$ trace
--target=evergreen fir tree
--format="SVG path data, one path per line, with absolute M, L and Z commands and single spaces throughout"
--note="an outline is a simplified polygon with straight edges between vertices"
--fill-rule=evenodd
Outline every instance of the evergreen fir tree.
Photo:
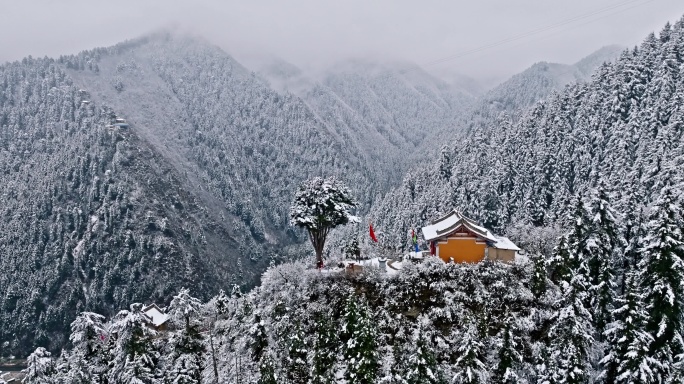
M 684 314 L 684 261 L 684 240 L 681 228 L 682 218 L 678 204 L 673 195 L 671 188 L 668 186 L 662 189 L 661 195 L 655 205 L 647 227 L 647 236 L 644 242 L 643 257 L 639 263 L 639 278 L 644 294 L 644 302 L 650 315 L 644 329 L 652 336 L 653 342 L 649 349 L 649 356 L 661 364 L 653 371 L 655 382 L 664 382 L 669 380 L 676 371 L 675 365 L 678 356 L 684 353 L 682 337 Z
M 287 354 L 283 368 L 284 373 L 290 383 L 305 383 L 309 381 L 309 371 L 307 362 L 308 358 L 308 353 L 303 333 L 300 325 L 298 321 L 295 325 L 294 329 L 289 335 L 287 342 Z
M 643 207 L 641 204 L 643 197 L 635 192 L 630 197 L 626 207 L 625 221 L 624 225 L 623 236 L 625 244 L 625 248 L 623 252 L 621 270 L 618 276 L 622 276 L 621 292 L 624 296 L 625 290 L 625 282 L 629 274 L 637 269 L 637 265 L 640 260 L 640 256 L 643 245 L 643 241 L 645 237 L 644 218 Z
M 374 383 L 379 369 L 379 358 L 377 348 L 376 331 L 375 326 L 372 322 L 372 316 L 370 310 L 367 305 L 363 300 L 358 300 L 354 294 L 350 294 L 346 305 L 344 317 L 343 331 L 348 337 L 344 349 L 344 357 L 346 366 L 345 377 L 348 383 L 353 384 L 367 384 Z
M 72 342 L 73 348 L 68 357 L 69 365 L 69 381 L 73 383 L 99 383 L 102 379 L 107 367 L 107 360 L 104 351 L 104 343 L 108 336 L 103 324 L 104 316 L 90 312 L 81 312 L 71 324 L 71 330 L 70 341 Z
M 229 297 L 226 295 L 224 290 L 220 290 L 218 295 L 215 298 L 214 303 L 215 301 L 216 314 L 220 316 L 228 313 Z
M 177 384 L 197 384 L 201 383 L 201 368 L 196 360 L 192 355 L 186 354 L 182 354 L 173 360 L 173 365 L 169 370 L 167 375 L 170 383 Z
M 27 359 L 27 367 L 24 371 L 26 375 L 22 383 L 33 384 L 51 384 L 55 383 L 53 375 L 55 374 L 56 370 L 55 364 L 51 356 L 51 353 L 42 347 L 38 347 Z
M 170 366 L 174 368 L 168 372 L 168 378 L 173 382 L 179 381 L 185 383 L 199 383 L 201 379 L 203 366 L 203 354 L 205 350 L 204 340 L 199 331 L 200 322 L 198 318 L 201 305 L 200 301 L 190 295 L 188 289 L 183 288 L 171 301 L 168 311 L 172 328 L 169 344 L 171 349 L 171 356 Z
M 610 349 L 601 362 L 603 368 L 600 377 L 607 384 L 619 383 L 623 384 L 654 383 L 653 371 L 657 370 L 659 363 L 649 356 L 649 348 L 653 341 L 652 336 L 644 330 L 649 314 L 644 306 L 641 288 L 635 278 L 635 273 L 629 273 L 626 282 L 626 291 L 625 296 L 617 300 L 613 314 L 614 321 L 610 324 L 605 333 Z
M 458 339 L 456 347 L 457 357 L 453 365 L 453 377 L 452 382 L 462 384 L 479 384 L 488 382 L 488 370 L 486 364 L 486 347 L 480 337 L 480 333 L 477 326 L 473 320 L 466 320 Z
M 108 379 L 110 383 L 123 382 L 129 382 L 134 383 L 138 380 L 144 383 L 150 383 L 155 374 L 157 354 L 153 347 L 152 338 L 157 333 L 150 328 L 147 316 L 141 312 L 142 304 L 136 303 L 131 305 L 130 311 L 120 311 L 115 317 L 108 333 L 113 336 L 115 341 L 112 352 L 111 368 L 108 373 Z
M 560 264 L 562 273 L 558 274 L 559 279 L 557 283 L 560 289 L 560 295 L 554 305 L 553 321 L 548 333 L 548 351 L 550 359 L 545 377 L 552 383 L 560 383 L 577 384 L 586 382 L 589 378 L 589 359 L 590 349 L 594 340 L 593 336 L 594 332 L 592 317 L 589 311 L 590 297 L 589 289 L 591 285 L 588 280 L 589 270 L 587 263 L 588 251 L 586 245 L 586 240 L 590 230 L 586 218 L 586 213 L 582 203 L 578 198 L 575 210 L 574 226 L 567 238 L 568 249 L 564 247 L 564 241 L 557 247 L 555 256 L 556 264 Z M 568 258 L 563 265 L 563 258 Z
M 264 353 L 268 347 L 268 335 L 266 329 L 266 324 L 259 313 L 254 313 L 254 323 L 250 329 L 250 344 L 251 354 L 253 361 L 258 362 L 261 360 Z
M 500 343 L 498 354 L 498 363 L 491 380 L 496 383 L 507 384 L 516 384 L 522 382 L 518 374 L 523 362 L 522 343 L 518 335 L 515 334 L 512 323 L 515 319 L 511 316 L 505 319 L 501 333 L 499 337 Z
M 558 383 L 577 384 L 586 383 L 589 378 L 589 369 L 590 365 L 588 360 L 589 350 L 593 342 L 591 320 L 591 316 L 584 306 L 582 295 L 575 291 L 576 288 L 567 283 L 560 291 L 564 297 L 558 305 L 549 334 L 549 357 L 553 362 L 550 366 L 551 370 L 548 375 L 552 383 Z
M 573 262 L 568 246 L 568 237 L 564 235 L 559 238 L 559 243 L 554 249 L 554 253 L 549 263 L 551 270 L 551 279 L 557 286 L 562 282 L 570 281 L 573 268 L 576 268 Z
M 588 256 L 589 280 L 591 287 L 591 308 L 598 341 L 602 340 L 605 327 L 611 320 L 611 306 L 614 299 L 615 285 L 615 275 L 614 271 L 615 255 L 619 253 L 622 248 L 623 244 L 617 222 L 616 214 L 610 205 L 609 199 L 604 189 L 599 188 L 592 200 L 590 213 L 592 218 L 591 229 L 586 242 Z
M 439 369 L 430 335 L 433 326 L 427 317 L 419 317 L 410 342 L 410 351 L 408 351 L 408 358 L 406 362 L 406 366 L 405 380 L 407 384 L 418 384 L 425 383 L 434 384 L 445 383 L 444 379 Z
M 278 384 L 279 382 L 278 377 L 276 373 L 276 369 L 274 360 L 269 354 L 265 354 L 262 360 L 259 364 L 259 378 L 257 382 L 259 384 Z
M 318 330 L 315 335 L 315 342 L 312 354 L 311 380 L 312 384 L 330 384 L 334 382 L 334 373 L 332 369 L 337 357 L 337 347 L 339 339 L 332 322 L 328 316 L 320 315 L 316 320 L 317 324 L 316 329 Z
M 132 357 L 127 357 L 124 367 L 123 373 L 121 375 L 115 382 L 125 384 L 154 384 L 161 383 L 155 379 L 155 375 L 153 370 L 154 362 L 148 354 L 137 354 Z
M 543 255 L 537 253 L 530 256 L 533 268 L 530 283 L 530 289 L 533 294 L 535 298 L 540 299 L 546 294 L 548 283 L 548 278 L 547 265 L 548 263 Z

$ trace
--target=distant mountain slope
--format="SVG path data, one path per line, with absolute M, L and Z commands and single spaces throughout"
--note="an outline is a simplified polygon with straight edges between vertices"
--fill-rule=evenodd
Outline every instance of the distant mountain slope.
M 506 117 L 496 121 L 488 120 L 471 131 L 469 136 L 453 142 L 438 159 L 410 173 L 401 186 L 374 208 L 372 213 L 392 244 L 403 244 L 408 228 L 420 224 L 456 206 L 493 228 L 503 228 L 514 222 L 525 222 L 540 226 L 553 224 L 563 220 L 568 210 L 567 203 L 572 196 L 585 194 L 588 189 L 603 184 L 614 197 L 615 204 L 623 211 L 635 211 L 642 204 L 648 204 L 665 183 L 676 184 L 682 182 L 684 155 L 684 117 L 681 106 L 684 99 L 684 85 L 682 73 L 684 59 L 684 22 L 680 21 L 672 27 L 668 25 L 658 36 L 650 35 L 639 48 L 626 52 L 614 63 L 604 65 L 593 75 L 593 82 L 574 84 L 537 105 L 517 121 Z
M 0 211 L 0 315 L 0 354 L 22 354 L 38 344 L 59 349 L 65 342 L 65 330 L 77 311 L 88 309 L 106 314 L 133 301 L 169 301 L 169 295 L 186 285 L 203 298 L 233 284 L 251 287 L 269 262 L 288 257 L 290 248 L 306 242 L 304 235 L 288 226 L 287 213 L 297 183 L 312 176 L 339 176 L 354 190 L 362 214 L 393 186 L 399 185 L 407 169 L 428 160 L 444 143 L 462 132 L 464 111 L 474 103 L 474 98 L 419 70 L 403 72 L 394 67 L 359 62 L 334 68 L 320 80 L 311 80 L 290 65 L 275 66 L 282 80 L 293 92 L 279 92 L 217 48 L 196 39 L 160 34 L 53 60 L 32 58 L 0 66 L 0 194 L 4 199 Z
M 362 209 L 368 209 L 370 191 L 375 191 L 375 171 L 322 125 L 301 99 L 276 93 L 222 51 L 195 39 L 158 35 L 54 60 L 29 60 L 0 66 L 0 193 L 3 197 L 0 242 L 0 311 L 2 354 L 23 353 L 38 344 L 58 348 L 64 344 L 64 332 L 76 312 L 86 309 L 107 313 L 127 302 L 165 300 L 182 286 L 191 286 L 203 297 L 235 283 L 250 288 L 270 260 L 284 255 L 283 248 L 306 239 L 288 225 L 287 213 L 298 182 L 314 175 L 337 175 L 353 187 Z M 124 118 L 128 127 L 115 127 L 116 118 Z
M 624 48 L 615 45 L 603 47 L 574 64 L 563 64 L 543 62 L 536 63 L 526 70 L 512 77 L 483 95 L 475 106 L 467 124 L 471 128 L 482 119 L 486 120 L 497 117 L 500 113 L 508 113 L 515 116 L 534 104 L 547 98 L 552 92 L 560 90 L 567 85 L 579 82 L 586 82 L 591 80 L 591 76 L 599 66 L 605 62 L 610 62 L 615 60 Z
M 450 82 L 439 79 L 417 66 L 404 63 L 379 63 L 361 60 L 342 62 L 318 74 L 306 73 L 293 65 L 278 59 L 268 60 L 256 66 L 257 73 L 283 94 L 294 94 L 302 98 L 317 116 L 333 134 L 378 169 L 384 186 L 395 187 L 408 169 L 435 156 L 445 141 L 462 135 L 483 121 L 489 121 L 503 112 L 516 113 L 530 106 L 572 82 L 589 80 L 592 72 L 604 61 L 611 61 L 619 54 L 620 48 L 615 45 L 600 49 L 573 65 L 538 63 L 488 92 L 483 94 L 473 81 L 463 77 L 443 74 Z
M 358 60 L 340 63 L 318 76 L 310 76 L 288 63 L 275 60 L 259 69 L 260 74 L 281 91 L 293 93 L 301 97 L 333 134 L 340 138 L 356 152 L 366 154 L 388 186 L 395 186 L 409 167 L 417 160 L 424 158 L 426 148 L 430 148 L 441 133 L 457 130 L 457 118 L 476 100 L 473 96 L 451 86 L 416 67 L 406 70 L 407 66 L 394 63 L 382 64 Z
M 204 292 L 214 292 L 215 287 L 239 272 L 233 261 L 238 260 L 237 243 L 226 226 L 219 224 L 198 202 L 195 193 L 179 184 L 179 176 L 150 145 L 133 133 L 107 128 L 112 119 L 112 109 L 94 105 L 55 60 L 29 60 L 0 66 L 0 77 L 3 91 L 0 97 L 0 193 L 2 197 L 0 243 L 0 339 L 3 355 L 25 351 L 37 344 L 58 347 L 65 343 L 64 335 L 71 318 L 79 311 L 89 309 L 108 312 L 129 300 L 145 301 L 168 297 L 178 286 L 191 285 Z

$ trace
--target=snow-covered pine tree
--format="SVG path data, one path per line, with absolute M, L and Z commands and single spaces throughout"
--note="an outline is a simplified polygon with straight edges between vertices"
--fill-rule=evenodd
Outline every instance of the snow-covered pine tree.
M 109 328 L 109 333 L 115 340 L 112 352 L 111 368 L 108 373 L 108 382 L 117 382 L 134 383 L 138 382 L 145 383 L 154 383 L 155 371 L 158 355 L 153 346 L 152 339 L 156 332 L 149 327 L 149 320 L 142 310 L 142 304 L 136 303 L 131 305 L 129 311 L 120 311 L 114 318 Z
M 290 221 L 291 225 L 305 228 L 308 232 L 310 241 L 314 247 L 317 267 L 322 267 L 323 263 L 322 253 L 327 236 L 332 228 L 359 220 L 350 213 L 356 204 L 351 195 L 349 188 L 340 181 L 333 177 L 327 178 L 316 177 L 301 183 L 290 210 Z
M 524 356 L 524 346 L 520 336 L 515 332 L 514 325 L 515 318 L 509 315 L 504 321 L 503 327 L 498 336 L 498 362 L 496 368 L 493 373 L 492 378 L 492 383 L 509 384 L 515 384 L 522 383 L 525 381 L 519 375 L 521 369 L 523 364 Z
M 593 333 L 591 315 L 584 306 L 582 292 L 576 290 L 585 283 L 562 283 L 561 292 L 562 298 L 558 304 L 553 318 L 553 322 L 548 335 L 549 344 L 548 349 L 549 359 L 554 360 L 548 365 L 550 370 L 545 376 L 551 383 L 566 384 L 582 384 L 587 382 L 589 378 L 589 350 L 593 342 Z M 582 279 L 582 275 L 575 275 L 572 280 Z
M 163 382 L 157 379 L 154 370 L 155 363 L 149 354 L 137 354 L 133 357 L 127 356 L 122 375 L 114 382 L 125 384 L 160 384 Z
M 200 322 L 198 317 L 202 305 L 200 300 L 191 296 L 188 289 L 182 288 L 178 295 L 174 296 L 168 308 L 168 312 L 172 329 L 169 344 L 171 351 L 170 360 L 167 365 L 173 368 L 168 371 L 167 377 L 173 383 L 177 382 L 191 384 L 200 383 L 202 375 L 203 363 L 203 356 L 205 349 L 204 341 L 199 329 Z
M 456 347 L 457 355 L 456 361 L 452 364 L 452 382 L 460 384 L 474 384 L 487 383 L 489 379 L 488 368 L 486 364 L 486 347 L 480 336 L 480 332 L 474 319 L 464 319 L 463 324 L 457 337 Z
M 548 266 L 549 262 L 544 255 L 537 253 L 530 255 L 530 260 L 532 264 L 532 275 L 530 279 L 530 289 L 536 299 L 541 300 L 546 295 L 548 284 Z
M 614 321 L 609 324 L 605 332 L 606 340 L 609 346 L 608 352 L 601 362 L 603 369 L 600 375 L 599 379 L 608 384 L 618 383 L 623 384 L 654 383 L 653 371 L 658 368 L 659 362 L 649 356 L 649 350 L 654 338 L 644 329 L 650 315 L 644 305 L 642 290 L 634 272 L 630 272 L 626 277 L 625 284 L 625 296 L 617 298 L 612 316 Z
M 42 347 L 38 347 L 27 359 L 27 368 L 23 371 L 26 375 L 22 383 L 31 384 L 51 384 L 56 383 L 53 376 L 55 373 L 55 364 L 51 356 L 51 353 Z
M 228 313 L 229 298 L 225 293 L 225 292 L 222 288 L 214 299 L 214 305 L 216 312 L 217 315 L 223 315 L 227 313 Z
M 279 384 L 280 382 L 278 376 L 276 372 L 276 365 L 275 360 L 268 351 L 260 361 L 259 366 L 259 377 L 256 384 Z
M 593 230 L 591 220 L 588 216 L 587 210 L 580 196 L 575 197 L 573 212 L 570 217 L 570 221 L 572 228 L 567 236 L 568 256 L 568 265 L 572 275 L 582 274 L 587 284 L 591 283 L 590 278 L 591 274 L 590 269 L 589 262 L 594 245 L 593 241 L 589 244 L 589 240 Z M 589 304 L 590 296 L 587 296 L 587 304 Z M 591 286 L 584 287 L 588 290 Z
M 637 270 L 637 266 L 640 260 L 643 246 L 643 241 L 645 238 L 645 230 L 643 206 L 641 203 L 642 197 L 634 192 L 630 197 L 626 207 L 627 212 L 625 218 L 623 233 L 625 244 L 625 248 L 623 252 L 622 261 L 618 275 L 621 276 L 620 282 L 620 293 L 625 296 L 626 288 L 626 281 L 629 274 Z
M 282 369 L 285 376 L 289 382 L 296 383 L 305 383 L 309 382 L 308 349 L 305 341 L 305 337 L 300 324 L 297 320 L 294 325 L 294 329 L 290 332 L 287 338 L 287 356 L 283 359 L 284 363 Z
M 345 378 L 349 384 L 367 384 L 374 383 L 379 369 L 379 357 L 377 347 L 377 341 L 376 326 L 372 321 L 372 313 L 366 302 L 362 299 L 358 299 L 354 293 L 350 293 L 346 304 L 344 316 L 343 331 L 347 338 L 343 352 L 346 367 L 345 374 Z
M 195 320 L 201 308 L 202 304 L 200 300 L 191 296 L 187 288 L 181 288 L 178 295 L 174 296 L 168 308 L 168 314 L 173 325 L 180 328 L 183 327 L 188 330 L 193 324 L 191 324 L 191 320 Z
M 554 284 L 558 285 L 562 282 L 570 281 L 572 275 L 572 271 L 577 267 L 574 262 L 574 260 L 571 256 L 568 243 L 569 240 L 567 235 L 564 235 L 559 238 L 558 245 L 554 248 L 554 252 L 549 262 L 550 268 L 550 278 Z
M 567 238 L 567 249 L 563 237 L 554 256 L 558 278 L 557 283 L 560 289 L 560 294 L 553 305 L 554 309 L 551 326 L 547 334 L 548 346 L 548 368 L 542 377 L 552 383 L 558 383 L 577 384 L 584 383 L 589 379 L 590 351 L 594 341 L 594 333 L 592 317 L 589 309 L 590 299 L 588 275 L 589 269 L 587 263 L 588 251 L 586 245 L 586 240 L 590 230 L 586 216 L 586 211 L 581 200 L 577 198 L 575 207 L 574 226 Z
M 333 322 L 327 314 L 320 314 L 316 320 L 316 329 L 318 330 L 315 335 L 315 339 L 312 353 L 311 372 L 311 384 L 333 384 L 335 376 L 332 370 L 337 357 L 338 352 L 339 338 L 335 328 Z
M 265 352 L 267 351 L 269 344 L 268 334 L 266 328 L 266 322 L 262 318 L 261 313 L 255 313 L 253 317 L 254 323 L 249 330 L 249 345 L 253 361 L 260 362 Z
M 409 348 L 407 361 L 400 363 L 407 366 L 404 377 L 406 384 L 423 384 L 421 383 L 435 384 L 446 383 L 445 379 L 442 374 L 437 361 L 431 336 L 434 326 L 426 316 L 419 316 L 408 344 Z
M 69 382 L 76 383 L 101 383 L 107 369 L 107 357 L 104 350 L 105 345 L 104 343 L 109 337 L 104 325 L 104 316 L 90 312 L 81 312 L 71 324 L 71 331 L 70 340 L 73 346 L 72 350 L 68 357 L 69 365 Z
M 197 359 L 192 355 L 188 354 L 182 354 L 172 360 L 173 366 L 167 368 L 166 375 L 170 383 L 177 384 L 197 384 L 201 383 L 201 367 L 198 363 Z
M 607 324 L 611 321 L 611 314 L 616 286 L 615 271 L 616 255 L 621 253 L 624 246 L 618 223 L 617 214 L 611 206 L 608 195 L 603 187 L 599 187 L 593 196 L 590 205 L 591 229 L 586 242 L 588 251 L 587 260 L 589 271 L 589 281 L 591 285 L 591 306 L 597 340 L 601 341 Z
M 654 206 L 646 227 L 647 233 L 641 259 L 638 265 L 639 278 L 644 294 L 644 302 L 649 313 L 645 329 L 654 340 L 649 349 L 649 356 L 660 363 L 653 372 L 655 382 L 666 382 L 675 374 L 678 357 L 684 353 L 683 331 L 684 311 L 684 252 L 684 239 L 681 228 L 683 221 L 679 204 L 670 186 L 665 186 Z

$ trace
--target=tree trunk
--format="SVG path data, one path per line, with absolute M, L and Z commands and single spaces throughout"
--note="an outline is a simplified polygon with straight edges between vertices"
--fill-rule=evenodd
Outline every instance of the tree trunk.
M 210 340 L 211 351 L 212 357 L 213 367 L 215 378 L 215 383 L 218 384 L 219 382 L 219 376 L 217 363 L 216 352 L 215 350 L 213 338 L 214 326 L 217 320 L 217 316 L 215 316 L 213 322 L 210 326 L 209 332 Z
M 322 256 L 325 242 L 329 228 L 323 228 L 325 229 L 313 230 L 309 229 L 309 237 L 313 246 L 315 251 L 316 265 L 317 268 L 322 268 L 323 264 L 323 258 Z

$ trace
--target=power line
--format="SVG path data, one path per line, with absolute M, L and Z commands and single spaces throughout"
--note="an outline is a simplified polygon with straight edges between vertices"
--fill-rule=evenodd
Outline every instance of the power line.
M 617 10 L 600 17 L 572 27 L 573 28 L 631 9 L 647 4 L 656 0 L 629 0 L 624 2 L 605 7 L 550 24 L 519 34 L 497 41 L 490 43 L 446 57 L 422 64 L 421 66 L 416 65 L 412 68 L 405 69 L 399 73 L 404 74 L 411 71 L 458 59 L 468 55 L 476 53 L 507 44 L 514 41 L 539 34 L 546 31 L 554 29 L 610 11 Z M 630 7 L 622 8 L 627 5 L 631 5 Z

